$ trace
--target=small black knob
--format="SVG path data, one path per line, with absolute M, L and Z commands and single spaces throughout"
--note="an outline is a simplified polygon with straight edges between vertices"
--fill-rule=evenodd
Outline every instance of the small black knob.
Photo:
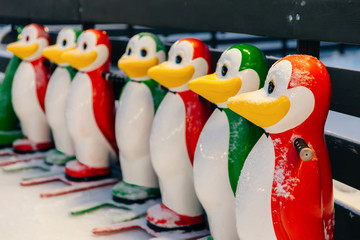
M 296 138 L 294 141 L 294 146 L 296 149 L 300 157 L 303 161 L 308 161 L 312 159 L 314 154 L 312 149 L 308 147 L 308 146 L 303 138 Z

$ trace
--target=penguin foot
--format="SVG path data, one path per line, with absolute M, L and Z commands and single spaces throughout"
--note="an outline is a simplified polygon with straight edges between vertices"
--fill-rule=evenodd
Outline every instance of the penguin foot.
M 160 197 L 160 189 L 158 188 L 151 188 L 133 184 L 130 184 L 123 181 L 121 181 L 113 187 L 112 193 L 113 195 L 113 200 L 117 202 L 128 204 L 138 203 L 139 204 L 143 203 L 151 199 L 155 199 Z
M 77 157 L 69 155 L 55 149 L 54 149 L 47 152 L 44 158 L 44 162 L 49 165 L 56 165 L 63 166 L 68 162 L 75 159 Z
M 73 181 L 93 181 L 108 178 L 111 176 L 111 172 L 109 167 L 102 168 L 98 168 L 90 167 L 82 163 L 77 160 L 73 160 L 67 163 L 66 164 L 65 171 L 65 175 L 68 180 Z
M 161 203 L 152 207 L 148 209 L 147 214 L 147 226 L 153 230 L 157 232 L 169 231 L 173 231 L 180 230 L 185 232 L 196 231 L 201 230 L 206 228 L 205 216 L 203 215 L 192 217 L 184 215 L 181 215 L 170 209 Z
M 51 142 L 41 142 L 37 143 L 27 138 L 20 138 L 22 139 L 15 140 L 13 143 L 13 148 L 14 152 L 19 153 L 30 153 L 38 151 L 46 151 L 54 147 L 54 144 Z

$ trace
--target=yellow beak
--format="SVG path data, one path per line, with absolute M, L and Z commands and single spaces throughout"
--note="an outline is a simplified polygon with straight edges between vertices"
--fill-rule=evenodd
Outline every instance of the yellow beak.
M 30 45 L 26 45 L 19 41 L 12 43 L 7 45 L 7 50 L 11 52 L 18 57 L 22 59 L 27 58 L 31 56 L 37 51 L 39 46 L 38 43 L 35 43 Z
M 61 55 L 61 57 L 64 61 L 68 63 L 73 67 L 79 70 L 80 69 L 84 68 L 92 64 L 96 59 L 98 55 L 96 51 L 95 50 L 88 52 L 85 53 L 80 51 L 77 49 L 72 49 L 74 50 L 67 51 Z
M 47 47 L 42 51 L 42 55 L 46 58 L 50 60 L 56 64 L 60 64 L 65 63 L 65 61 L 62 57 L 62 54 L 68 51 L 74 50 L 76 48 L 60 49 L 57 45 L 53 45 L 48 47 Z
M 268 127 L 273 125 L 279 122 L 288 112 L 291 104 L 289 98 L 283 95 L 277 98 L 273 98 L 266 95 L 262 89 L 257 91 L 251 92 L 246 93 L 233 97 L 228 100 L 228 107 L 235 112 L 244 117 L 255 124 L 261 127 Z
M 146 76 L 149 69 L 154 66 L 158 64 L 158 60 L 156 57 L 146 60 L 140 60 L 140 59 L 133 56 L 129 56 L 131 57 L 123 57 L 119 59 L 118 63 L 118 67 L 122 70 L 123 70 L 125 74 L 131 78 L 141 77 Z
M 200 95 L 208 100 L 213 103 L 220 103 L 225 102 L 231 97 L 236 95 L 239 91 L 242 85 L 241 79 L 237 77 L 232 78 L 228 80 L 223 80 L 219 79 L 216 73 L 211 74 L 197 78 L 189 82 L 189 88 L 196 93 Z
M 194 67 L 191 65 L 181 68 L 174 68 L 170 66 L 170 64 L 165 62 L 165 63 L 155 66 L 149 69 L 148 74 L 151 78 L 158 82 L 162 85 L 167 88 L 173 88 L 181 86 L 188 82 L 192 77 L 195 71 Z

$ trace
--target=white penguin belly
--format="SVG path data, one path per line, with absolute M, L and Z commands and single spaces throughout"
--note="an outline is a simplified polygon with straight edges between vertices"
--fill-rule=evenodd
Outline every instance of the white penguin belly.
M 71 78 L 69 73 L 66 69 L 61 67 L 57 67 L 51 77 L 46 92 L 45 101 L 46 117 L 51 128 L 53 136 L 55 143 L 56 149 L 69 155 L 75 155 L 73 144 L 68 129 L 65 117 L 65 109 L 66 101 L 70 87 L 71 82 Z
M 202 212 L 201 206 L 196 196 L 193 181 L 193 169 L 188 155 L 185 137 L 185 106 L 180 96 L 172 93 L 168 93 L 163 100 L 158 109 L 155 115 L 150 136 L 150 146 L 151 158 L 155 171 L 158 175 L 163 202 L 165 205 L 179 214 L 190 216 L 199 216 Z
M 109 166 L 109 158 L 112 151 L 111 147 L 103 135 L 96 122 L 93 109 L 92 85 L 89 76 L 85 73 L 77 73 L 71 85 L 66 104 L 65 114 L 70 134 L 74 142 L 76 157 L 79 161 L 91 167 L 101 168 Z
M 31 140 L 37 142 L 46 142 L 50 141 L 50 129 L 47 122 L 45 115 L 41 107 L 37 96 L 36 81 L 35 71 L 32 64 L 28 62 L 22 61 L 17 70 L 14 77 L 12 88 L 12 102 L 14 110 L 20 121 L 23 133 Z
M 235 198 L 230 185 L 228 170 L 229 128 L 229 124 L 225 112 L 216 109 L 206 123 L 201 133 L 196 149 L 194 160 L 194 179 L 195 189 L 198 197 L 207 214 L 211 233 L 214 239 L 222 239 L 235 240 L 239 239 L 236 232 L 235 211 Z
M 149 143 L 151 128 L 154 116 L 154 107 L 152 95 L 150 90 L 145 84 L 141 83 L 129 82 L 126 85 L 122 93 L 116 115 L 116 138 L 120 151 L 120 160 L 123 180 L 128 183 L 149 187 L 158 187 L 157 177 L 153 169 L 150 157 L 150 148 Z
M 258 240 L 260 239 L 273 240 L 277 239 L 274 231 L 271 212 L 271 196 L 274 172 L 275 158 L 274 147 L 271 138 L 263 134 L 249 154 L 242 169 L 238 184 L 236 195 L 236 211 L 237 229 L 240 239 L 249 240 Z

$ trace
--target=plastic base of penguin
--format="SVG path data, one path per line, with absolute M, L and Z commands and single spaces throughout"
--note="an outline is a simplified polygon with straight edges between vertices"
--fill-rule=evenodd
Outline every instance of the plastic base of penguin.
M 148 226 L 148 222 L 146 217 L 141 218 L 112 225 L 103 227 L 94 228 L 92 233 L 99 234 L 104 234 L 126 230 L 130 229 L 139 228 L 145 231 L 149 234 L 155 237 L 173 239 L 185 239 L 183 240 L 191 239 L 195 239 L 207 236 L 210 234 L 208 229 L 202 229 L 190 231 L 180 230 L 158 231 L 154 230 Z
M 54 147 L 54 144 L 51 142 L 43 142 L 37 143 L 27 138 L 21 138 L 23 139 L 19 139 L 13 142 L 13 151 L 16 153 L 31 153 L 39 151 L 46 151 Z
M 111 174 L 110 168 L 109 167 L 103 168 L 96 168 L 87 166 L 77 160 L 74 160 L 67 163 L 65 169 L 65 175 L 68 180 L 76 182 L 85 181 L 92 181 L 99 180 L 107 178 L 109 178 Z
M 44 172 L 31 175 L 25 176 L 22 179 L 22 181 L 26 181 L 39 179 L 64 174 L 64 167 L 55 165 L 49 167 L 50 170 L 48 171 L 44 171 Z M 44 163 L 43 165 L 45 165 Z
M 114 178 L 109 178 L 96 181 L 92 181 L 76 182 L 68 180 L 64 175 L 65 174 L 58 174 L 60 175 L 50 176 L 46 177 L 27 180 L 24 181 L 24 180 L 20 182 L 20 185 L 24 186 L 28 186 L 59 181 L 60 181 L 68 185 L 64 187 L 51 190 L 46 192 L 40 193 L 40 197 L 50 197 L 62 195 L 80 191 L 82 191 L 96 188 L 115 184 L 119 180 Z
M 124 210 L 124 212 L 116 215 L 117 216 L 112 217 L 111 222 L 114 223 L 114 222 L 118 223 L 133 220 L 145 216 L 148 208 L 152 206 L 160 203 L 161 202 L 160 198 L 155 200 L 150 200 L 145 202 L 141 204 L 133 203 L 135 204 L 124 204 L 116 202 L 111 200 L 102 202 L 91 202 L 71 209 L 71 215 L 80 215 L 94 211 L 103 207 L 109 207 L 116 208 Z
M 150 188 L 133 184 L 130 184 L 123 181 L 121 181 L 113 187 L 112 193 L 113 197 L 113 201 L 126 204 L 133 204 L 135 203 L 140 204 L 152 199 L 155 199 L 160 198 L 160 189 L 158 188 Z
M 14 152 L 13 151 L 10 147 L 9 149 L 4 149 L 0 151 L 0 167 L 1 167 L 13 164 L 31 161 L 34 160 L 43 160 L 44 157 L 46 153 L 42 152 L 31 153 L 25 154 L 18 154 Z
M 12 148 L 6 148 L 0 150 L 0 166 L 5 166 L 22 162 L 27 162 L 33 160 L 43 160 L 46 154 L 45 152 L 54 147 L 52 142 L 36 143 L 26 138 L 21 138 L 23 139 L 18 139 L 13 142 Z
M 2 168 L 3 171 L 9 173 L 13 173 L 28 170 L 34 169 L 35 170 L 39 170 L 47 172 L 50 171 L 50 166 L 46 165 L 43 161 L 38 161 L 35 159 L 36 160 L 31 160 L 28 162 L 20 162 L 6 166 Z M 37 159 L 40 160 L 42 159 Z
M 203 215 L 192 217 L 178 214 L 161 203 L 150 208 L 147 212 L 147 225 L 152 229 L 157 232 L 164 231 L 172 231 L 179 230 L 189 232 L 187 231 L 200 230 L 206 228 L 206 223 L 205 216 Z
M 49 173 L 53 171 L 53 166 L 59 166 L 59 168 L 62 168 L 62 172 L 64 172 L 64 170 L 63 166 L 68 162 L 75 159 L 75 156 L 70 156 L 63 153 L 55 149 L 51 150 L 50 150 L 45 154 L 44 159 L 44 161 L 32 161 L 35 160 L 41 160 L 41 158 L 37 159 L 30 160 L 29 162 L 18 162 L 9 166 L 3 168 L 1 169 L 5 172 L 19 172 L 21 171 L 34 169 L 44 171 Z M 59 174 L 58 168 L 56 168 L 56 174 Z M 34 179 L 37 176 L 33 176 Z
M 23 186 L 27 186 L 59 181 L 60 181 L 70 186 L 64 187 L 45 192 L 40 194 L 41 197 L 50 197 L 62 195 L 74 192 L 82 191 L 95 188 L 111 185 L 115 184 L 119 180 L 114 178 L 110 178 L 111 175 L 110 168 L 92 168 L 85 165 L 76 160 L 72 160 L 66 164 L 65 171 L 65 175 L 62 173 L 57 175 L 53 175 L 30 179 L 21 181 L 20 184 Z
M 56 149 L 55 149 L 48 151 L 44 158 L 44 162 L 49 165 L 52 165 L 65 166 L 66 163 L 77 158 L 73 155 L 68 155 Z
M 79 206 L 71 210 L 71 215 L 78 215 L 90 212 L 103 207 L 111 207 L 118 208 L 128 211 L 123 214 L 118 215 L 112 219 L 112 222 L 118 222 L 127 221 L 141 217 L 146 215 L 148 208 L 161 202 L 160 197 L 160 190 L 157 188 L 149 188 L 128 183 L 121 181 L 113 187 L 113 199 L 106 200 L 102 202 L 96 202 L 88 203 L 85 205 Z

